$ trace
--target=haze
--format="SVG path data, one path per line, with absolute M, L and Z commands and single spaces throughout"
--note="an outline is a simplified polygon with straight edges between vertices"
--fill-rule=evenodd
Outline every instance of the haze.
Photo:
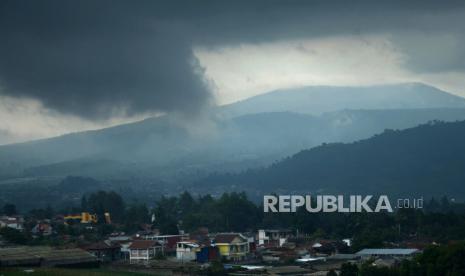
M 193 3 L 166 1 L 140 1 L 137 6 L 125 1 L 85 1 L 73 2 L 51 1 L 3 1 L 0 5 L 0 34 L 4 43 L 0 43 L 0 145 L 91 129 L 96 129 L 168 113 L 180 114 L 184 117 L 200 116 L 213 106 L 231 103 L 274 90 L 311 85 L 358 86 L 412 82 L 429 84 L 454 94 L 464 96 L 465 72 L 465 4 L 460 1 L 376 1 L 238 1 L 230 2 L 202 1 Z

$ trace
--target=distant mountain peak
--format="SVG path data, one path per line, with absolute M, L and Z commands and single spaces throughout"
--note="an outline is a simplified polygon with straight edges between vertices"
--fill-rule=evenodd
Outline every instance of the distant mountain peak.
M 428 108 L 460 108 L 465 107 L 465 99 L 428 85 L 418 82 L 407 83 L 364 86 L 352 86 L 348 87 L 338 86 L 308 86 L 296 88 L 275 90 L 270 92 L 252 97 L 235 103 L 220 107 L 220 113 L 226 117 L 234 117 L 248 114 L 252 114 L 266 112 L 293 112 L 317 115 L 327 112 L 331 112 L 346 109 L 405 109 Z

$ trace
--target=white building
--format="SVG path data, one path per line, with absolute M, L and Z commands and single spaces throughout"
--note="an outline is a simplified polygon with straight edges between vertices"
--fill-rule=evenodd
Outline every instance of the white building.
M 131 261 L 147 261 L 154 258 L 158 252 L 162 252 L 161 246 L 155 241 L 147 240 L 134 240 L 129 247 L 130 253 L 129 257 Z
M 0 218 L 0 228 L 7 227 L 20 231 L 23 231 L 24 227 L 23 228 L 24 219 L 21 217 L 17 216 L 13 217 L 7 216 L 3 216 L 1 217 Z
M 407 248 L 383 248 L 379 249 L 378 248 L 374 249 L 364 249 L 356 253 L 356 255 L 361 256 L 362 259 L 377 258 L 397 257 L 398 258 L 406 258 L 414 256 L 414 255 L 419 253 L 421 252 L 417 249 Z
M 259 246 L 263 246 L 269 244 L 273 244 L 274 246 L 278 246 L 280 247 L 285 243 L 292 233 L 291 230 L 280 230 L 270 229 L 266 230 L 262 229 L 258 231 L 258 244 Z
M 196 260 L 196 253 L 199 249 L 201 247 L 197 244 L 193 242 L 185 241 L 180 241 L 182 242 L 177 242 L 176 252 L 176 256 L 177 260 L 182 261 L 192 261 Z

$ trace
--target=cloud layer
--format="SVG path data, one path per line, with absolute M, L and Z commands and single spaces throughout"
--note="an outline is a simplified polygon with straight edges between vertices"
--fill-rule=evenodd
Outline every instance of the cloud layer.
M 460 73 L 465 71 L 465 1 L 283 1 L 267 0 L 245 1 L 66 1 L 6 1 L 0 2 L 0 93 L 13 98 L 30 98 L 41 103 L 45 108 L 89 120 L 108 119 L 117 116 L 130 116 L 151 112 L 195 112 L 213 103 L 212 88 L 193 51 L 197 46 L 208 51 L 246 43 L 250 45 L 299 39 L 315 39 L 329 37 L 389 34 L 393 45 L 405 56 L 405 69 L 422 74 L 437 73 Z M 338 45 L 343 52 L 345 45 Z
M 140 10 L 133 11 L 128 7 L 108 2 L 95 3 L 87 2 L 32 2 L 13 1 L 3 4 L 0 22 L 3 41 L 0 45 L 0 83 L 3 93 L 16 97 L 29 97 L 39 100 L 47 107 L 61 112 L 88 118 L 104 118 L 122 113 L 129 115 L 150 111 L 194 111 L 209 101 L 210 95 L 208 88 L 202 77 L 201 69 L 193 56 L 190 43 L 171 24 L 168 28 L 161 18 L 146 15 Z

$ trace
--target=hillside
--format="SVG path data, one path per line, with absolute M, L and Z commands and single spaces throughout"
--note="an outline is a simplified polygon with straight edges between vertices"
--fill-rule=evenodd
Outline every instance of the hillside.
M 326 144 L 307 150 L 302 151 L 265 169 L 251 170 L 238 174 L 221 174 L 213 175 L 197 183 L 193 189 L 226 190 L 247 190 L 250 194 L 259 195 L 264 193 L 277 192 L 281 194 L 298 193 L 353 194 L 387 194 L 407 197 L 422 196 L 426 198 L 447 195 L 461 200 L 465 199 L 465 146 L 464 139 L 465 135 L 465 121 L 447 123 L 439 122 L 427 124 L 400 131 L 388 130 L 381 134 L 368 139 L 346 144 L 342 143 Z
M 135 176 L 161 179 L 169 181 L 188 180 L 205 176 L 211 172 L 238 171 L 250 168 L 265 166 L 276 160 L 322 143 L 350 142 L 366 138 L 381 132 L 386 128 L 397 129 L 404 129 L 434 120 L 448 121 L 465 120 L 465 108 L 451 108 L 455 106 L 461 106 L 465 100 L 428 86 L 416 84 L 355 88 L 326 87 L 324 91 L 319 87 L 309 89 L 319 93 L 296 92 L 276 93 L 285 95 L 288 102 L 297 102 L 308 107 L 315 105 L 323 107 L 328 105 L 329 98 L 317 94 L 326 91 L 333 100 L 333 106 L 342 109 L 317 115 L 298 112 L 284 101 L 282 106 L 270 103 L 267 109 L 272 112 L 255 113 L 252 109 L 250 114 L 233 117 L 226 117 L 219 111 L 213 114 L 204 122 L 192 125 L 170 116 L 153 117 L 139 122 L 93 131 L 75 133 L 53 138 L 12 145 L 0 146 L 0 179 L 46 176 L 63 177 L 70 175 L 82 175 L 103 178 L 129 178 Z M 367 99 L 362 106 L 370 109 L 348 109 L 356 103 L 363 102 L 360 97 Z M 276 91 L 257 97 L 275 99 Z M 351 98 L 334 96 L 339 93 L 347 93 Z M 264 105 L 257 103 L 257 112 Z M 394 106 L 411 107 L 395 109 Z M 439 108 L 423 108 L 435 105 Z M 231 106 L 221 107 L 227 111 Z M 257 96 L 249 100 L 255 102 Z M 240 106 L 244 103 L 236 103 Z
M 199 172 L 224 171 L 234 171 L 267 165 L 273 161 L 295 153 L 303 149 L 313 147 L 325 142 L 350 142 L 368 137 L 381 132 L 386 128 L 403 129 L 433 120 L 453 121 L 465 119 L 465 109 L 416 109 L 414 110 L 346 110 L 315 116 L 286 112 L 253 114 L 216 122 L 214 135 L 205 137 L 189 137 L 189 133 L 181 127 L 170 122 L 164 118 L 149 119 L 142 122 L 103 130 L 81 133 L 30 143 L 14 145 L 0 149 L 0 159 L 7 164 L 21 164 L 17 170 L 22 176 L 51 176 L 84 175 L 98 177 L 121 177 L 132 175 L 169 178 L 181 172 L 190 174 Z M 15 170 L 5 166 L 5 170 L 11 172 Z

